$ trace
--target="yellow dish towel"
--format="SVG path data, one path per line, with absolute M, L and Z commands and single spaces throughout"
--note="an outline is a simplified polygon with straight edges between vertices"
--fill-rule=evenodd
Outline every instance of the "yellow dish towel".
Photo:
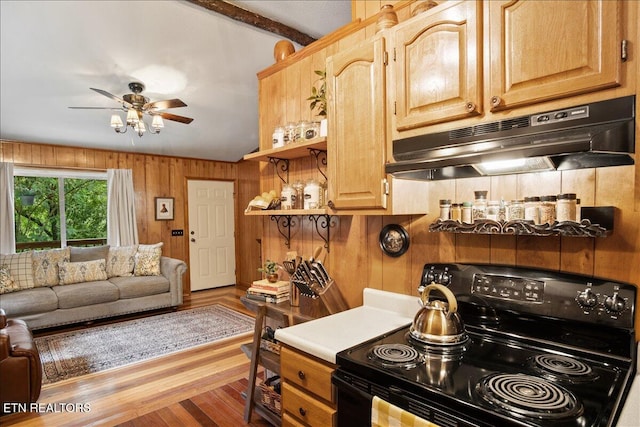
M 438 427 L 437 425 L 423 419 L 375 396 L 374 395 L 372 402 L 372 412 L 371 427 Z

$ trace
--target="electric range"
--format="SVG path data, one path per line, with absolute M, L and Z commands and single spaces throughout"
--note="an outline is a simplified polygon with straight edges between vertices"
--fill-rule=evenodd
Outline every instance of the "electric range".
M 332 380 L 337 389 L 338 426 L 368 425 L 371 417 L 371 398 L 376 396 L 441 427 L 479 426 L 554 426 L 559 427 L 614 426 L 632 381 L 635 370 L 636 351 L 634 329 L 636 289 L 633 285 L 579 275 L 492 265 L 428 264 L 424 267 L 419 290 L 431 283 L 444 284 L 455 294 L 468 339 L 453 345 L 431 345 L 413 338 L 407 325 L 338 353 L 336 359 L 338 366 Z

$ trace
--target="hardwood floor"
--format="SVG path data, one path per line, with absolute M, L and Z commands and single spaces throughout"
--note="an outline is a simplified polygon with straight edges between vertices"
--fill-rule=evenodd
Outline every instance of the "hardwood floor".
M 116 426 L 137 427 L 155 426 L 269 426 L 266 421 L 254 413 L 249 424 L 243 421 L 244 399 L 242 395 L 246 388 L 250 362 L 240 349 L 240 345 L 251 341 L 251 336 L 247 335 L 158 358 L 153 360 L 43 386 L 38 403 L 44 411 L 39 413 L 18 413 L 0 417 L 0 426 Z M 182 310 L 219 303 L 247 314 L 254 315 L 239 302 L 239 297 L 245 293 L 232 287 L 194 292 L 179 309 Z

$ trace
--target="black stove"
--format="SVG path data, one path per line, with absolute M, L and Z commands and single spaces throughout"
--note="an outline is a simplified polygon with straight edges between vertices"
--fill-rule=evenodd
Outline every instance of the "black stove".
M 437 264 L 424 267 L 421 287 L 433 282 L 446 285 L 456 296 L 468 339 L 453 345 L 432 345 L 418 341 L 409 333 L 410 324 L 339 353 L 333 380 L 338 392 L 338 426 L 368 425 L 371 415 L 371 399 L 374 395 L 439 426 L 551 426 L 562 427 L 613 426 L 634 375 L 635 363 L 634 308 L 637 290 L 632 285 L 582 276 L 500 266 L 449 264 Z

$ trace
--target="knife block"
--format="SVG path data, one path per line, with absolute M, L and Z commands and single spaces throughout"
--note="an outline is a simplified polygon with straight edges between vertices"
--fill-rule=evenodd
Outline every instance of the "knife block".
M 344 311 L 350 309 L 347 303 L 339 289 L 335 284 L 335 280 L 331 279 L 327 284 L 318 295 L 322 303 L 325 307 L 329 314 L 333 314 Z

